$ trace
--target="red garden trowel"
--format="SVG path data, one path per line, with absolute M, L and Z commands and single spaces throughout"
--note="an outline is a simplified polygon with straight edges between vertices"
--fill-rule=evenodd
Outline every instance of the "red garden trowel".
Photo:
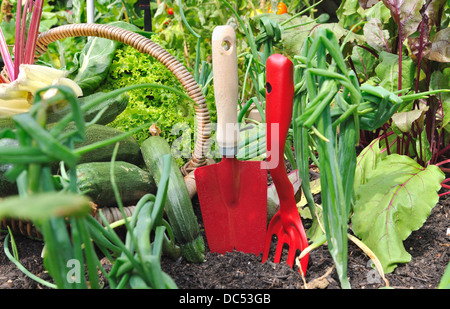
M 305 249 L 308 245 L 306 234 L 296 205 L 294 189 L 292 184 L 287 175 L 284 158 L 284 152 L 287 135 L 291 122 L 293 110 L 294 84 L 293 83 L 293 64 L 289 59 L 282 55 L 278 54 L 274 54 L 267 59 L 266 68 L 266 117 L 267 129 L 266 133 L 267 155 L 267 164 L 275 186 L 280 201 L 279 210 L 270 221 L 268 229 L 265 247 L 262 262 L 266 261 L 269 253 L 273 235 L 277 235 L 278 241 L 274 260 L 275 264 L 280 262 L 283 245 L 286 242 L 289 246 L 289 250 L 287 259 L 287 263 L 292 269 L 296 251 Z M 309 255 L 307 255 L 301 259 L 301 270 L 305 275 L 307 267 Z
M 247 253 L 253 253 L 257 255 L 263 252 L 267 222 L 267 171 L 261 168 L 261 161 L 240 161 L 236 159 L 239 131 L 237 120 L 238 82 L 238 76 L 236 38 L 232 26 L 219 26 L 214 29 L 212 37 L 212 50 L 214 89 L 218 121 L 216 130 L 217 142 L 222 159 L 220 163 L 197 168 L 195 172 L 197 191 L 208 245 L 211 252 L 223 253 L 235 250 Z

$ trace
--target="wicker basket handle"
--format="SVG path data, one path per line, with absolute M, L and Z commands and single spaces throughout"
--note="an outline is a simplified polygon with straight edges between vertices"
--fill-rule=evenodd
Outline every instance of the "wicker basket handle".
M 36 50 L 38 57 L 46 52 L 49 44 L 56 41 L 70 37 L 88 36 L 105 38 L 117 41 L 130 46 L 142 53 L 148 54 L 155 58 L 168 68 L 176 77 L 180 82 L 190 97 L 194 100 L 197 124 L 197 138 L 191 160 L 182 169 L 185 174 L 193 171 L 196 167 L 201 166 L 206 164 L 205 155 L 211 133 L 210 116 L 203 93 L 190 72 L 173 56 L 164 49 L 149 39 L 137 33 L 114 26 L 88 23 L 90 24 L 74 24 L 59 26 L 39 34 L 36 45 Z

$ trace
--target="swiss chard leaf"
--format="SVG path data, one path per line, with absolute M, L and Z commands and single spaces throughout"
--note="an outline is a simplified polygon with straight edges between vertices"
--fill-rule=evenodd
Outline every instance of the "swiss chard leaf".
M 397 88 L 399 76 L 399 57 L 398 55 L 386 52 L 380 52 L 380 63 L 375 69 L 376 74 L 381 80 L 380 86 L 392 92 L 399 90 Z M 402 56 L 402 72 L 401 76 L 402 84 L 402 89 L 412 88 L 416 70 L 412 59 L 406 56 Z
M 449 49 L 450 41 L 450 27 L 445 29 L 441 30 L 435 34 L 431 40 L 431 49 L 428 55 L 428 59 L 436 61 L 441 62 L 450 62 L 450 47 Z
M 442 9 L 446 2 L 446 0 L 429 0 L 421 10 L 422 21 L 419 26 L 417 35 L 413 35 L 408 38 L 408 44 L 412 54 L 419 58 L 428 55 L 430 52 L 432 44 L 430 40 L 430 34 L 434 32 L 433 26 L 435 26 L 435 23 L 440 19 L 439 15 Z M 439 42 L 437 46 L 442 45 L 443 42 Z
M 378 64 L 378 60 L 376 56 L 367 50 L 363 48 L 358 46 L 354 46 L 352 51 L 351 58 L 358 77 L 360 80 L 365 81 L 369 79 L 374 73 L 374 67 Z
M 337 16 L 339 20 L 339 24 L 343 26 L 344 28 L 348 27 L 349 28 L 363 19 L 364 17 L 363 7 L 359 4 L 357 0 L 346 0 L 348 1 L 343 1 L 336 12 Z
M 418 26 L 422 20 L 422 15 L 421 17 L 420 11 L 425 1 L 423 0 L 382 0 L 386 7 L 391 11 L 391 15 L 393 19 L 397 25 L 402 38 L 401 41 L 405 40 L 408 37 L 416 31 Z
M 406 133 L 411 133 L 412 125 L 415 121 L 423 129 L 425 114 L 429 107 L 424 107 L 420 109 L 415 109 L 408 111 L 399 112 L 393 115 L 392 116 L 393 125 L 397 127 L 401 132 Z
M 367 176 L 370 172 L 374 170 L 378 163 L 381 159 L 381 153 L 379 145 L 379 140 L 375 139 L 367 146 L 366 146 L 358 156 L 355 170 L 354 185 L 354 192 L 356 192 L 359 186 L 367 182 Z
M 352 228 L 355 233 L 378 257 L 386 273 L 392 272 L 399 263 L 408 263 L 412 256 L 404 249 L 403 242 L 413 231 L 418 229 L 422 226 L 439 199 L 437 191 L 441 188 L 441 183 L 445 176 L 437 166 L 431 165 L 425 168 L 407 156 L 392 154 L 379 161 L 375 168 L 367 173 L 366 178 L 367 182 L 357 188 L 352 221 Z
M 370 8 L 376 4 L 380 0 L 358 0 L 359 5 L 364 9 L 366 9 Z
M 364 25 L 363 29 L 367 44 L 373 48 L 378 51 L 386 51 L 390 52 L 391 48 L 390 36 L 389 31 L 384 29 L 381 21 L 377 18 L 372 18 Z

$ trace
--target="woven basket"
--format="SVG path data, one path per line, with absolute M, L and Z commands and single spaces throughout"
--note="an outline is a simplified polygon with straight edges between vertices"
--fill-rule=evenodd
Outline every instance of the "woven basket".
M 188 70 L 173 56 L 160 46 L 155 43 L 151 40 L 139 34 L 118 27 L 90 23 L 88 24 L 73 24 L 60 26 L 39 34 L 36 45 L 37 58 L 45 53 L 50 43 L 70 37 L 88 36 L 105 38 L 117 41 L 130 46 L 142 53 L 149 54 L 163 64 L 174 74 L 188 94 L 192 98 L 195 103 L 195 108 L 197 124 L 197 140 L 190 160 L 182 170 L 185 175 L 194 170 L 195 168 L 206 164 L 205 155 L 211 132 L 209 111 L 207 107 L 205 98 L 198 84 Z
M 195 110 L 197 123 L 196 142 L 191 158 L 186 165 L 180 168 L 185 177 L 185 181 L 191 196 L 195 194 L 196 190 L 193 172 L 196 168 L 206 164 L 205 154 L 207 149 L 211 133 L 210 117 L 204 96 L 198 84 L 188 70 L 173 56 L 163 48 L 144 36 L 121 28 L 108 25 L 94 24 L 91 23 L 87 24 L 73 24 L 56 27 L 42 33 L 38 36 L 36 44 L 36 60 L 46 52 L 50 43 L 70 37 L 99 37 L 117 41 L 130 46 L 142 53 L 150 55 L 167 67 L 177 78 L 189 96 L 195 103 Z M 13 231 L 21 234 L 35 238 L 41 236 L 29 222 L 13 221 L 0 221 L 0 225 L 6 227 L 7 223 Z M 111 223 L 122 217 L 118 208 L 104 209 L 105 215 Z M 131 214 L 135 207 L 132 207 L 127 210 Z

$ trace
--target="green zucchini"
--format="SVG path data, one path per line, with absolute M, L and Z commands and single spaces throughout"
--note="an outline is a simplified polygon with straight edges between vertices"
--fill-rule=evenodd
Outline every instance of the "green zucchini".
M 184 180 L 180 170 L 174 159 L 172 157 L 172 164 L 165 208 L 166 215 L 174 233 L 175 240 L 181 248 L 182 255 L 190 262 L 203 262 L 205 248 L 204 241 L 201 235 L 197 219 L 195 215 L 190 197 Z M 166 140 L 158 136 L 151 136 L 142 143 L 141 150 L 145 164 L 154 178 L 157 185 L 162 175 L 163 164 L 162 160 L 163 156 L 170 153 L 170 146 Z
M 96 122 L 98 124 L 104 125 L 108 124 L 114 120 L 117 116 L 125 110 L 128 104 L 129 96 L 125 93 L 124 93 L 116 97 L 106 100 L 84 112 L 84 117 L 86 122 L 90 122 L 100 111 L 105 110 Z M 57 110 L 49 113 L 48 118 L 48 123 L 52 123 L 58 121 L 71 112 L 71 107 L 67 102 Z M 79 103 L 81 107 L 96 98 L 105 94 L 102 92 L 97 92 L 88 96 L 79 98 Z
M 0 197 L 4 197 L 18 194 L 18 189 L 16 183 L 13 183 L 6 178 L 5 175 L 13 166 L 12 164 L 8 164 L 2 163 L 4 164 L 0 164 Z M 5 147 L 18 147 L 19 145 L 18 141 L 14 139 L 4 138 L 0 140 L 0 148 Z
M 16 184 L 11 182 L 5 177 L 5 173 L 6 173 L 12 168 L 12 164 L 0 164 L 0 197 L 5 197 L 18 194 L 18 189 Z
M 77 165 L 77 186 L 80 191 L 88 196 L 100 207 L 108 207 L 117 205 L 110 177 L 111 162 L 91 162 Z M 152 176 L 149 172 L 142 169 L 137 166 L 127 162 L 118 161 L 114 163 L 114 171 L 115 179 L 120 195 L 122 201 L 125 206 L 135 205 L 144 195 L 150 193 L 155 194 L 157 190 L 156 184 Z
M 131 135 L 120 141 L 120 145 L 117 154 L 116 160 L 128 162 L 140 166 L 143 162 L 139 144 L 134 137 Z M 86 137 L 84 142 L 74 144 L 76 149 L 77 148 L 112 138 L 123 134 L 123 131 L 111 127 L 95 124 L 94 124 L 86 128 Z M 82 155 L 79 160 L 79 163 L 98 162 L 103 162 L 110 161 L 111 159 L 115 144 L 112 144 L 97 148 Z M 75 126 L 71 124 L 67 128 L 66 130 L 74 130 Z

